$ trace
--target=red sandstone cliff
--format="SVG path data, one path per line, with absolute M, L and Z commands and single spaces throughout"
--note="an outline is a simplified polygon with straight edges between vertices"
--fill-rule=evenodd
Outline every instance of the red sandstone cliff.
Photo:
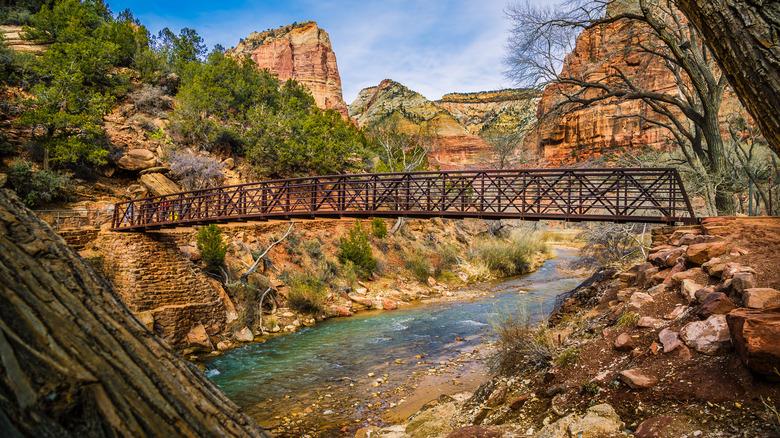
M 621 101 L 610 99 L 580 109 L 547 116 L 527 138 L 527 145 L 538 150 L 550 165 L 564 165 L 614 152 L 630 151 L 648 147 L 656 149 L 672 144 L 670 131 L 651 123 L 647 120 L 667 121 L 640 100 Z M 607 74 L 617 68 L 632 80 L 639 88 L 652 91 L 677 94 L 673 74 L 659 62 L 657 57 L 636 51 L 627 51 L 627 47 L 636 47 L 638 42 L 647 40 L 646 30 L 639 24 L 633 21 L 622 20 L 586 30 L 578 37 L 574 51 L 567 55 L 565 68 L 561 75 L 581 78 L 593 82 L 604 79 Z M 543 92 L 537 111 L 537 117 L 541 118 L 565 100 L 560 92 L 567 91 L 567 86 L 549 85 Z M 734 94 L 726 93 L 721 109 L 721 119 L 725 119 L 728 115 L 739 111 L 739 104 Z
M 331 47 L 328 34 L 313 21 L 291 25 L 260 33 L 254 32 L 228 52 L 238 56 L 248 56 L 255 61 L 260 69 L 267 68 L 278 75 L 280 80 L 295 79 L 309 88 L 318 107 L 336 110 L 346 118 L 348 114 L 347 107 L 342 96 L 341 82 L 335 55 Z

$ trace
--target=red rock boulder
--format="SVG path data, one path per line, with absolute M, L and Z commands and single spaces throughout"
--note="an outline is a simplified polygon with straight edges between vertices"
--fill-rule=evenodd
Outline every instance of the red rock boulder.
M 761 310 L 737 309 L 727 315 L 727 321 L 735 347 L 745 365 L 753 372 L 773 381 L 780 381 L 780 334 L 780 305 Z

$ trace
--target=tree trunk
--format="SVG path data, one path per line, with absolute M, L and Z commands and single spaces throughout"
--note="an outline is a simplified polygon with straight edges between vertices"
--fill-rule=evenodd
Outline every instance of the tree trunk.
M 202 372 L 175 353 L 131 314 L 106 280 L 101 277 L 7 189 L 0 192 L 0 406 L 0 428 L 4 436 L 35 437 L 51 436 L 98 437 L 110 436 L 263 437 L 268 436 L 255 422 L 230 402 Z
M 780 3 L 764 0 L 676 0 L 677 5 L 704 36 L 707 44 L 720 64 L 721 68 L 743 104 L 754 118 L 774 152 L 780 155 L 780 114 L 777 110 L 780 106 Z

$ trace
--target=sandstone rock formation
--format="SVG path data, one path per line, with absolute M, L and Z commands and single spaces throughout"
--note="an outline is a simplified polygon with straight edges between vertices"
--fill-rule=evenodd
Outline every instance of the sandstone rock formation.
M 550 165 L 564 165 L 617 152 L 638 151 L 644 148 L 657 149 L 672 145 L 672 137 L 668 130 L 651 121 L 668 121 L 640 100 L 619 101 L 615 99 L 605 100 L 577 110 L 557 112 L 555 107 L 565 100 L 561 93 L 572 87 L 552 84 L 543 91 L 537 114 L 541 122 L 526 138 L 528 147 L 537 149 Z M 673 73 L 660 62 L 657 57 L 636 51 L 624 53 L 625 49 L 647 39 L 645 30 L 636 22 L 624 20 L 614 22 L 587 29 L 578 36 L 574 50 L 566 58 L 566 67 L 560 74 L 564 77 L 569 76 L 585 78 L 592 82 L 599 81 L 618 70 L 631 79 L 638 88 L 663 93 L 677 94 Z M 725 120 L 729 115 L 741 111 L 738 100 L 732 93 L 726 92 L 721 109 L 721 121 Z M 681 114 L 678 109 L 672 108 L 674 114 Z M 626 4 L 637 3 L 633 1 L 621 2 Z
M 259 69 L 267 68 L 278 75 L 282 82 L 292 78 L 309 88 L 318 106 L 324 109 L 333 109 L 347 117 L 348 111 L 342 95 L 341 81 L 335 57 L 327 32 L 319 28 L 315 22 L 309 21 L 304 23 L 289 25 L 278 29 L 261 32 L 254 32 L 227 53 L 243 58 L 247 56 L 257 63 Z
M 404 133 L 430 135 L 433 139 L 433 145 L 429 159 L 432 165 L 438 165 L 443 169 L 490 167 L 489 145 L 480 136 L 499 126 L 511 126 L 519 129 L 534 122 L 533 112 L 538 100 L 534 92 L 519 90 L 507 90 L 499 92 L 445 95 L 442 101 L 432 102 L 421 95 L 390 79 L 385 79 L 377 86 L 363 89 L 350 105 L 350 115 L 361 127 L 370 129 L 379 126 L 390 126 Z
M 58 236 L 7 189 L 0 192 L 0 317 L 2 324 L 0 330 L 0 402 L 3 406 L 3 436 L 74 436 L 87 437 L 110 436 L 248 436 L 268 436 L 251 418 L 237 410 L 202 372 L 176 354 L 129 312 L 108 282 L 102 278 Z

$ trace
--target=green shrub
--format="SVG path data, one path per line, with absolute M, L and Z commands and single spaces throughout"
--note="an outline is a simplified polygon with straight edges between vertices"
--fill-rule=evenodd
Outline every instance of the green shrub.
M 324 255 L 324 251 L 321 243 L 318 239 L 314 238 L 303 242 L 302 246 L 305 252 L 309 254 L 309 257 L 313 260 L 318 260 Z
M 431 266 L 428 260 L 422 254 L 411 254 L 406 257 L 405 267 L 413 274 L 415 278 L 421 282 L 426 282 L 431 275 Z
M 437 258 L 434 264 L 435 277 L 437 278 L 441 276 L 443 272 L 452 270 L 458 263 L 459 249 L 454 245 L 448 243 L 437 245 L 438 260 Z
M 572 347 L 565 350 L 557 355 L 554 360 L 556 365 L 560 368 L 563 368 L 571 364 L 575 363 L 578 359 L 578 352 L 576 347 Z
M 534 236 L 526 233 L 515 232 L 508 239 L 498 238 L 488 238 L 477 242 L 473 249 L 476 256 L 481 261 L 492 271 L 501 276 L 519 275 L 530 272 L 534 266 L 534 258 L 536 254 L 543 253 L 549 254 L 551 250 L 547 244 Z
M 199 229 L 196 242 L 197 249 L 201 252 L 201 257 L 205 264 L 207 272 L 219 273 L 219 269 L 224 263 L 228 246 L 223 242 L 221 229 L 216 224 L 210 224 Z
M 299 312 L 318 313 L 323 311 L 327 300 L 328 292 L 326 285 L 314 275 L 310 273 L 303 273 L 299 274 L 292 274 L 287 277 L 286 281 L 290 289 L 288 293 L 288 304 L 291 309 Z
M 554 355 L 555 347 L 547 335 L 546 327 L 542 323 L 535 326 L 531 324 L 530 318 L 525 308 L 519 308 L 513 311 L 500 311 L 490 319 L 491 326 L 498 339 L 498 347 L 491 361 L 492 367 L 503 374 L 509 375 L 527 370 L 546 369 Z
M 640 317 L 638 313 L 632 312 L 627 312 L 622 314 L 616 323 L 617 328 L 630 327 L 635 327 Z
M 375 216 L 372 220 L 372 233 L 375 238 L 382 239 L 387 235 L 388 231 L 387 227 L 382 219 Z
M 23 202 L 32 208 L 41 204 L 64 198 L 65 194 L 64 190 L 70 180 L 67 176 L 44 170 L 37 171 L 33 170 L 31 163 L 21 160 L 15 160 L 7 170 L 8 181 Z
M 352 262 L 361 276 L 366 277 L 372 273 L 376 266 L 377 262 L 373 255 L 366 231 L 362 227 L 359 221 L 356 221 L 355 225 L 349 232 L 348 237 L 340 239 L 339 253 L 338 256 L 341 263 Z

